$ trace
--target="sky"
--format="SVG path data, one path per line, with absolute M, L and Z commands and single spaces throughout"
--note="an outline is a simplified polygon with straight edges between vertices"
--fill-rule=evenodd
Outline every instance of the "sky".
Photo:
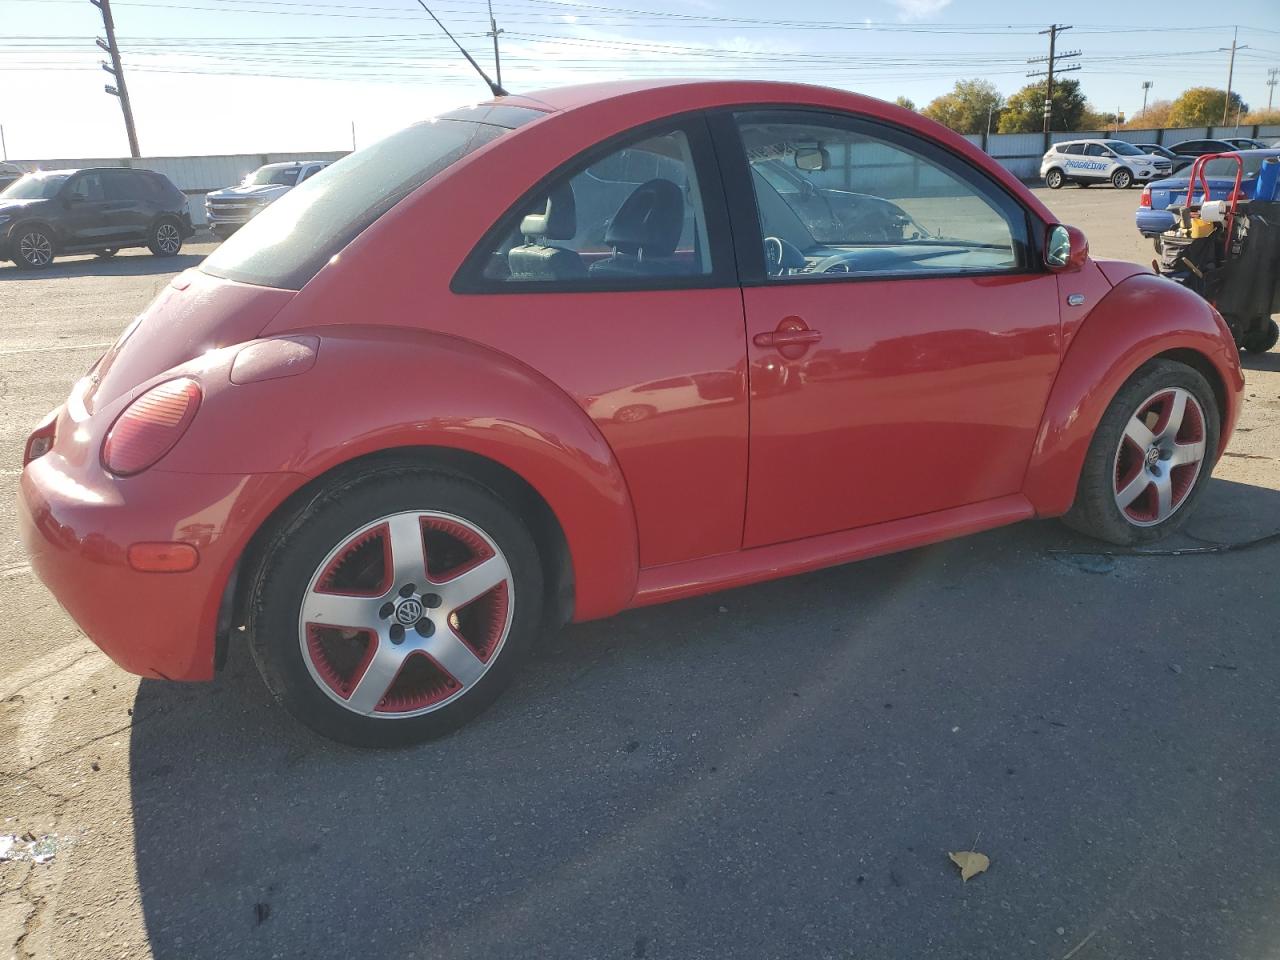
M 987 77 L 1006 95 L 1028 83 L 1026 59 L 1047 53 L 1045 30 L 1056 15 L 1074 26 L 1059 39 L 1059 52 L 1079 51 L 1077 78 L 1097 109 L 1137 114 L 1142 104 L 1142 81 L 1152 80 L 1151 99 L 1170 99 L 1190 85 L 1225 87 L 1234 24 L 1240 29 L 1233 86 L 1252 107 L 1266 106 L 1268 69 L 1280 67 L 1280 21 L 1273 0 L 1224 0 L 1215 4 L 1177 0 L 1157 4 L 1151 25 L 1136 6 L 1111 3 L 1019 4 L 995 0 L 816 0 L 797 6 L 759 0 L 494 0 L 505 86 L 516 93 L 593 80 L 662 76 L 799 80 L 850 89 L 888 100 L 903 94 L 922 106 L 963 78 Z M 341 150 L 364 145 L 416 120 L 488 97 L 488 90 L 414 0 L 113 0 L 112 5 L 143 156 Z M 112 158 L 129 152 L 117 100 L 102 89 L 113 80 L 100 66 L 101 14 L 89 0 L 0 0 L 0 123 L 9 160 Z M 494 61 L 486 0 L 426 0 L 491 75 Z

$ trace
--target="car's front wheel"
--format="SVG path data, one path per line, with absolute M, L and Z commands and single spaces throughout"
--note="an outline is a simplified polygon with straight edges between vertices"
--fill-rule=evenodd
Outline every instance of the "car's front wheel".
M 169 218 L 160 219 L 152 228 L 148 240 L 148 247 L 153 255 L 164 257 L 174 256 L 180 251 L 183 242 L 179 225 L 175 219 Z
M 542 575 L 534 540 L 515 512 L 491 491 L 464 478 L 407 466 L 364 471 L 337 479 L 274 532 L 250 592 L 248 617 L 253 653 L 269 689 L 297 718 L 325 736 L 356 745 L 389 746 L 419 742 L 450 732 L 485 709 L 509 683 L 537 633 L 541 619 Z
M 1132 186 L 1133 180 L 1132 174 L 1128 169 L 1117 169 L 1112 175 L 1111 182 L 1116 189 L 1127 189 Z
M 1059 189 L 1064 185 L 1065 179 L 1062 171 L 1055 169 L 1051 169 L 1046 175 L 1045 179 L 1047 186 L 1051 189 Z
M 45 269 L 52 263 L 55 255 L 55 242 L 51 233 L 44 227 L 32 226 L 20 228 L 16 233 L 12 242 L 12 253 L 14 261 L 18 266 L 30 269 Z
M 1095 432 L 1081 474 L 1075 503 L 1063 520 L 1075 529 L 1111 543 L 1129 546 L 1152 541 L 1172 533 L 1185 523 L 1208 482 L 1219 440 L 1220 418 L 1215 395 L 1204 377 L 1190 366 L 1158 358 L 1142 366 L 1117 393 Z

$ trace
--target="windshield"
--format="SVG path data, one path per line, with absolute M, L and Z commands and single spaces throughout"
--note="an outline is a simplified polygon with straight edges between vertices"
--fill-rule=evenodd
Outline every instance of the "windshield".
M 1112 151 L 1119 155 L 1126 156 L 1140 156 L 1144 155 L 1144 151 L 1127 142 L 1121 141 L 1108 141 L 1106 144 Z
M 7 199 L 48 199 L 54 197 L 62 186 L 69 178 L 70 174 L 28 174 L 13 183 L 0 193 L 0 198 Z
M 334 255 L 404 197 L 458 160 L 507 132 L 507 128 L 468 120 L 441 119 L 415 124 L 367 148 L 335 162 L 284 195 L 229 238 L 200 267 L 209 274 L 246 283 L 298 290 Z
M 259 169 L 245 178 L 244 185 L 248 186 L 265 185 L 283 185 L 292 187 L 296 184 L 301 167 L 279 167 L 267 166 Z

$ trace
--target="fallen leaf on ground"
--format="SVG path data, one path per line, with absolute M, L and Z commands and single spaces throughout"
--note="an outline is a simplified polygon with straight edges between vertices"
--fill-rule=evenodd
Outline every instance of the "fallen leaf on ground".
M 965 851 L 963 852 L 949 852 L 949 858 L 961 871 L 962 880 L 965 881 L 987 870 L 990 865 L 990 860 L 986 855 L 973 851 Z

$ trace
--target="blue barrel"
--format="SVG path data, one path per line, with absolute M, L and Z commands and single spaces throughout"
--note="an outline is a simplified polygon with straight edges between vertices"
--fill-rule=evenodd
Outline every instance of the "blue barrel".
M 1255 199 L 1269 201 L 1280 199 L 1277 193 L 1277 186 L 1280 181 L 1280 158 L 1274 157 L 1268 157 L 1263 163 L 1258 177 L 1254 193 Z

